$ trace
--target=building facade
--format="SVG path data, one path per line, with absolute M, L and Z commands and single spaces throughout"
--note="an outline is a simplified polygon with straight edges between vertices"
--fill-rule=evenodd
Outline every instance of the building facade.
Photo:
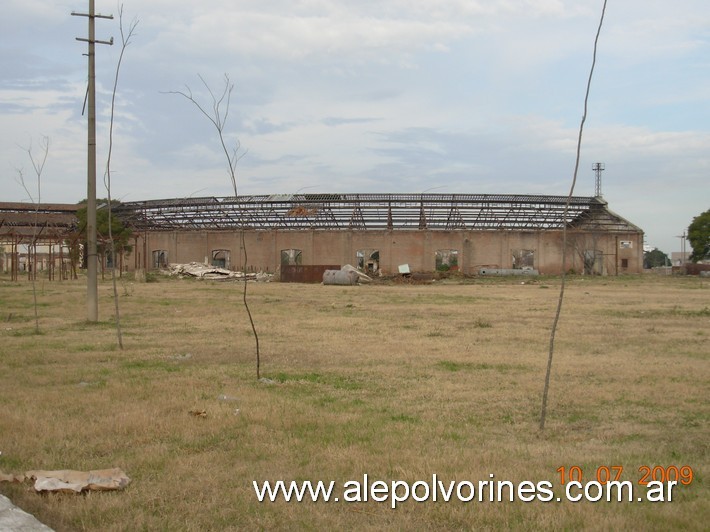
M 405 264 L 411 272 L 458 271 L 467 274 L 477 274 L 483 269 L 535 270 L 543 274 L 558 274 L 564 269 L 583 274 L 613 275 L 642 272 L 643 263 L 643 230 L 609 210 L 602 198 L 516 195 L 399 194 L 308 194 L 300 195 L 242 196 L 235 198 L 194 198 L 123 203 L 115 213 L 134 229 L 133 255 L 124 261 L 129 269 L 156 269 L 175 263 L 199 262 L 236 270 L 277 272 L 283 265 L 350 264 L 372 274 L 394 274 Z M 567 237 L 567 253 L 563 264 L 563 230 Z

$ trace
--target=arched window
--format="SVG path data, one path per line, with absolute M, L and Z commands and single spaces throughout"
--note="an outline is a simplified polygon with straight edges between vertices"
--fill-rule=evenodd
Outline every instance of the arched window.
M 281 251 L 281 265 L 302 265 L 302 250 L 298 249 L 285 249 Z
M 357 266 L 362 272 L 373 274 L 379 271 L 380 254 L 378 250 L 367 249 L 365 250 L 359 250 L 356 252 Z
M 211 265 L 219 268 L 230 269 L 230 250 L 222 249 L 212 250 L 212 258 Z

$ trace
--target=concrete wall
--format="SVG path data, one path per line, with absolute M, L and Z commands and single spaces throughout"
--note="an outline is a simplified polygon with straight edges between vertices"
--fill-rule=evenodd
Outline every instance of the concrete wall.
M 513 268 L 513 255 L 520 250 L 532 250 L 534 254 L 534 268 L 545 274 L 559 274 L 562 267 L 562 233 L 558 231 L 532 232 L 500 231 L 355 231 L 249 231 L 244 234 L 247 253 L 247 270 L 274 272 L 280 267 L 282 249 L 301 249 L 302 265 L 327 264 L 351 264 L 357 267 L 357 250 L 379 250 L 379 268 L 385 274 L 396 273 L 400 264 L 409 264 L 411 272 L 428 272 L 436 270 L 436 250 L 456 250 L 458 254 L 458 270 L 468 274 L 476 274 L 480 268 Z M 225 231 L 174 231 L 146 233 L 136 236 L 133 258 L 126 261 L 135 268 L 153 269 L 152 253 L 157 250 L 166 250 L 168 263 L 211 262 L 212 250 L 222 249 L 230 252 L 230 269 L 241 270 L 244 263 L 244 253 L 239 232 Z M 642 269 L 642 233 L 579 233 L 569 232 L 567 269 L 584 273 L 584 250 L 596 250 L 599 260 L 597 274 L 614 275 L 624 273 L 640 273 Z

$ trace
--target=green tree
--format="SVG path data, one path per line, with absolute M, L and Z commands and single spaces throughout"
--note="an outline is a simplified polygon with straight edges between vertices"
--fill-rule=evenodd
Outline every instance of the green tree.
M 657 267 L 667 266 L 671 264 L 668 255 L 655 247 L 653 250 L 648 252 L 644 252 L 644 268 L 649 269 Z
M 688 239 L 693 251 L 690 258 L 693 262 L 710 259 L 710 209 L 709 209 L 694 218 L 688 229 Z
M 96 227 L 97 237 L 97 252 L 100 256 L 106 256 L 106 252 L 110 252 L 109 227 L 109 219 L 108 200 L 104 199 L 97 199 Z M 115 248 L 116 254 L 120 256 L 132 250 L 132 246 L 129 243 L 132 236 L 132 230 L 121 222 L 116 216 L 111 216 L 111 231 Z M 81 207 L 77 211 L 77 217 L 79 221 L 78 231 L 86 250 L 86 245 L 85 240 L 86 236 L 87 214 L 87 199 L 80 202 Z M 120 204 L 119 200 L 112 200 L 111 204 L 113 210 Z

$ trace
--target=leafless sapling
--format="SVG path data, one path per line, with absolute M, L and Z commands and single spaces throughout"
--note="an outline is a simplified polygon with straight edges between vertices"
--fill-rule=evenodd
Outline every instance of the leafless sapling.
M 35 206 L 34 220 L 32 224 L 33 228 L 33 233 L 31 242 L 28 248 L 28 273 L 32 282 L 33 302 L 35 321 L 35 333 L 40 334 L 36 284 L 37 270 L 37 247 L 39 214 L 39 210 L 41 202 L 41 179 L 49 152 L 50 142 L 49 137 L 43 135 L 40 141 L 41 155 L 36 159 L 33 153 L 32 144 L 27 148 L 23 148 L 27 153 L 37 181 L 37 195 L 36 202 L 29 189 L 29 185 L 25 181 L 23 169 L 17 169 L 18 177 L 18 181 L 27 194 L 30 200 Z
M 210 96 L 210 109 L 207 108 L 196 99 L 190 88 L 186 86 L 184 91 L 172 91 L 168 93 L 182 96 L 192 103 L 212 124 L 217 131 L 219 142 L 228 164 L 229 175 L 234 193 L 235 204 L 239 209 L 238 186 L 236 173 L 237 163 L 247 152 L 240 152 L 242 146 L 237 138 L 230 146 L 225 138 L 225 128 L 229 113 L 232 92 L 234 88 L 228 74 L 224 74 L 224 87 L 220 94 L 215 93 L 201 76 L 197 75 Z M 260 354 L 259 337 L 247 299 L 247 276 L 248 258 L 245 237 L 245 231 L 243 217 L 241 217 L 240 230 L 241 246 L 244 252 L 243 271 L 243 304 L 247 314 L 255 341 L 256 367 L 256 378 L 260 380 Z
M 563 221 L 562 268 L 560 290 L 555 314 L 550 334 L 548 356 L 543 391 L 539 428 L 542 432 L 545 426 L 547 410 L 547 406 L 556 334 L 564 298 L 567 260 L 567 217 L 571 200 L 576 184 L 580 160 L 582 138 L 588 110 L 588 103 L 592 80 L 596 62 L 598 43 L 605 15 L 607 0 L 604 0 L 600 18 L 594 42 L 592 61 L 589 73 L 584 101 L 584 110 L 579 129 L 577 143 L 575 164 L 572 181 L 564 210 Z
M 121 330 L 119 304 L 116 275 L 116 249 L 112 229 L 112 207 L 111 184 L 111 160 L 113 148 L 113 135 L 116 97 L 120 71 L 125 52 L 127 47 L 130 43 L 138 23 L 138 19 L 133 19 L 127 29 L 124 29 L 123 20 L 123 6 L 121 5 L 119 9 L 119 28 L 121 36 L 121 49 L 117 63 L 115 73 L 112 94 L 109 127 L 109 143 L 106 167 L 104 177 L 104 182 L 107 192 L 108 206 L 108 237 L 111 255 L 113 264 L 111 269 L 117 339 L 120 349 L 123 349 L 122 334 Z

